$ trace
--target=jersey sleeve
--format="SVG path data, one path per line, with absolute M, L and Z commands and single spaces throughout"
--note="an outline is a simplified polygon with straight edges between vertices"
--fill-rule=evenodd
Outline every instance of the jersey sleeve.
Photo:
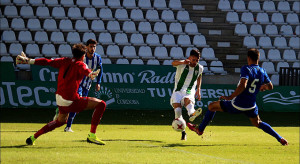
M 263 84 L 264 82 L 266 84 L 271 82 L 271 81 L 266 71 L 263 69 L 264 80 Z
M 245 66 L 244 65 L 241 69 L 240 79 L 243 78 L 249 79 L 249 71 L 247 67 Z
M 33 64 L 38 65 L 48 65 L 55 68 L 60 68 L 60 65 L 61 67 L 64 63 L 65 58 L 48 59 L 46 59 L 48 58 L 37 58 L 39 59 L 35 59 L 35 63 Z
M 186 65 L 178 65 L 173 67 L 177 68 L 175 69 L 184 69 Z
M 82 74 L 86 76 L 88 76 L 92 71 L 88 68 L 87 64 L 86 64 L 82 62 L 82 64 L 80 65 L 82 69 L 80 69 L 80 74 Z

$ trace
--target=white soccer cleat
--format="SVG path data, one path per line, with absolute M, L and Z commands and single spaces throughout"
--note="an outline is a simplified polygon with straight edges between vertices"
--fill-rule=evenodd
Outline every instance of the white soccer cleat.
M 66 127 L 64 130 L 64 132 L 75 132 L 70 128 L 72 127 Z
M 192 122 L 200 115 L 201 115 L 202 111 L 202 108 L 198 108 L 194 113 L 190 115 L 189 121 Z

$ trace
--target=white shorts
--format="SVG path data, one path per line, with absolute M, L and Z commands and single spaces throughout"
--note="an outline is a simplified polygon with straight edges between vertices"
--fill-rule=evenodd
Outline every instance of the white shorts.
M 177 92 L 173 92 L 171 97 L 170 102 L 170 103 L 173 108 L 173 104 L 176 103 L 180 103 L 182 107 L 183 105 L 184 107 L 184 99 L 187 98 L 194 104 L 195 104 L 195 99 L 194 94 L 187 94 L 180 91 L 175 91 Z
M 59 106 L 67 107 L 71 105 L 73 102 L 74 101 L 64 99 L 61 95 L 57 94 L 56 95 L 56 104 Z

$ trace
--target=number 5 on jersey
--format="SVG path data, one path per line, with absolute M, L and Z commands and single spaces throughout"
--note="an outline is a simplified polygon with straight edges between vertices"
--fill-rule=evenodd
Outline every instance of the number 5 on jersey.
M 249 92 L 252 93 L 254 93 L 256 88 L 256 82 L 259 82 L 259 79 L 253 79 L 255 80 L 251 83 L 251 87 L 249 88 Z

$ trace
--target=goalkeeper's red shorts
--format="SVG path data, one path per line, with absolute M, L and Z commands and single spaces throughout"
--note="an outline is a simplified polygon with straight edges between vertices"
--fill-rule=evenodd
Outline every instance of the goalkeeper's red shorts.
M 78 113 L 82 111 L 87 107 L 88 103 L 88 101 L 89 97 L 81 97 L 78 99 L 73 101 L 73 103 L 69 106 L 58 106 L 59 108 L 59 113 L 64 114 L 71 112 L 75 112 Z

